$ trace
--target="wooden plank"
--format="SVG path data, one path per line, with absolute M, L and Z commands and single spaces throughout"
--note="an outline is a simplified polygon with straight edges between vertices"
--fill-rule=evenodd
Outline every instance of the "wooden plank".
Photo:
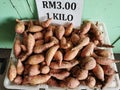
M 34 19 L 37 19 L 38 17 L 37 13 L 37 9 L 36 5 L 35 0 L 26 0 L 31 11 L 33 13 Z
M 12 5 L 14 6 L 16 10 L 19 14 L 21 17 L 21 19 L 28 19 L 33 18 L 33 14 L 32 14 L 28 5 L 26 1 L 27 0 L 18 0 L 20 1 L 16 0 L 10 0 Z

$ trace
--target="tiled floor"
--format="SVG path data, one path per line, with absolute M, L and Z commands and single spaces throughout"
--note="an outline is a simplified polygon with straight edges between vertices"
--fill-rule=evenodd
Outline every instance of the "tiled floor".
M 9 59 L 10 54 L 11 50 L 9 49 L 0 49 L 0 58 L 2 58 L 7 61 L 5 62 L 6 64 L 7 67 L 7 62 Z M 5 72 L 2 74 L 0 74 L 0 90 L 7 90 L 9 89 L 5 89 L 3 85 L 4 78 L 5 74 Z M 115 59 L 116 59 L 120 60 L 120 54 L 115 54 Z M 118 70 L 120 73 L 120 62 L 118 65 L 117 63 Z M 2 65 L 1 60 L 0 61 L 0 65 Z M 6 68 L 6 67 L 5 66 L 5 68 Z M 119 73 L 119 75 L 120 75 L 120 74 Z

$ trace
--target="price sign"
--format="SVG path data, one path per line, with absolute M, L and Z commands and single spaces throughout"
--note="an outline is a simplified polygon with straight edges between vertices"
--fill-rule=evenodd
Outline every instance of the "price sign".
M 83 0 L 36 0 L 36 4 L 37 6 L 39 19 L 42 21 L 49 19 L 47 18 L 51 18 L 53 19 L 52 23 L 59 24 L 65 24 L 67 22 L 72 22 L 76 28 L 80 26 L 81 22 L 82 10 L 83 4 Z

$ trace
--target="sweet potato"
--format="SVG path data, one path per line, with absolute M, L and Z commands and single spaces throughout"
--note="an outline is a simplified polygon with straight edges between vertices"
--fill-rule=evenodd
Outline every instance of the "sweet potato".
M 54 56 L 54 58 L 57 62 L 58 60 L 59 65 L 61 66 L 62 61 L 63 59 L 63 55 L 61 51 L 60 50 L 56 51 L 56 52 Z
M 26 64 L 24 67 L 24 70 L 23 75 L 26 76 L 29 74 L 29 69 L 31 65 L 30 64 Z
M 31 65 L 29 69 L 29 76 L 32 76 L 40 74 L 40 69 L 39 71 L 40 65 L 36 64 L 37 65 Z
M 51 70 L 50 74 L 53 78 L 54 77 L 59 80 L 63 80 L 64 79 L 70 75 L 70 74 L 71 73 L 66 70 L 61 70 L 59 71 L 58 69 L 58 73 L 56 70 L 56 72 L 52 72 Z
M 41 23 L 42 27 L 46 28 L 47 27 L 49 26 L 52 21 L 52 18 L 47 19 L 49 20 L 44 21 Z
M 17 74 L 17 71 L 15 66 L 13 62 L 11 61 L 10 60 L 10 64 L 8 72 L 8 77 L 10 81 L 12 81 L 16 78 Z
M 105 49 L 98 49 L 94 52 L 99 56 L 104 57 L 109 57 L 111 54 L 111 52 Z
M 43 68 L 42 66 L 40 70 L 42 74 L 46 74 L 49 73 L 50 69 L 50 67 L 48 66 L 43 66 Z
M 70 61 L 70 60 L 74 59 L 77 55 L 80 49 L 75 49 L 77 50 L 70 50 L 66 52 L 64 56 L 64 60 Z
M 47 84 L 51 86 L 55 86 L 58 87 L 59 85 L 58 81 L 54 78 L 50 78 L 47 82 Z
M 37 75 L 33 76 L 29 76 L 28 79 L 29 84 L 33 85 L 42 84 L 46 82 L 50 79 L 51 76 L 49 75 Z
M 72 89 L 73 88 L 79 87 L 77 86 L 80 84 L 79 80 L 76 80 L 78 79 L 71 77 L 66 78 L 65 80 L 67 87 Z
M 20 76 L 16 76 L 16 77 L 13 82 L 18 85 L 20 85 L 22 82 L 22 77 Z
M 33 55 L 28 58 L 27 63 L 31 65 L 39 64 L 40 63 L 44 61 L 44 56 L 41 54 L 37 54 L 39 55 Z
M 79 80 L 85 80 L 88 76 L 88 70 L 80 69 L 75 70 L 77 71 L 73 71 L 74 69 L 73 67 L 72 74 L 73 76 Z
M 60 48 L 65 49 L 71 49 L 69 48 L 73 47 L 73 45 L 71 41 L 69 40 L 67 41 L 65 37 L 62 37 L 61 41 L 60 39 Z
M 85 80 L 86 85 L 91 88 L 94 88 L 96 84 L 96 80 L 95 77 L 91 76 L 87 76 L 89 77 Z
M 25 27 L 24 22 L 20 21 L 22 22 L 18 22 L 15 27 L 15 32 L 19 34 L 21 34 L 25 31 Z M 17 19 L 16 18 L 16 20 L 17 20 Z
M 95 24 L 91 23 L 91 27 L 90 32 L 92 32 L 96 39 L 99 40 L 100 43 L 103 44 L 103 35 L 101 30 L 99 30 L 99 29 Z
M 104 72 L 102 68 L 99 64 L 96 64 L 95 68 L 92 70 L 96 77 L 102 81 L 104 81 Z
M 55 69 L 64 69 L 71 68 L 78 64 L 79 62 L 79 61 L 75 59 L 70 61 L 68 62 L 69 61 L 64 61 L 60 64 L 62 65 L 60 67 L 59 64 L 56 62 L 51 62 L 50 67 L 50 68 Z
M 115 60 L 110 58 L 104 57 L 96 57 L 96 62 L 101 65 L 111 65 L 112 63 L 116 63 L 120 62 L 120 60 Z
M 82 59 L 80 64 L 81 68 L 88 70 L 93 70 L 91 69 L 95 68 L 96 64 L 96 62 L 94 58 L 92 57 L 86 57 Z
M 85 22 L 81 25 L 80 30 L 80 35 L 83 35 L 88 33 L 91 27 L 91 22 L 89 21 L 83 21 Z
M 33 52 L 33 48 L 35 44 L 35 39 L 32 34 L 28 34 L 27 43 L 27 50 L 28 50 L 27 54 L 29 55 Z
M 20 45 L 22 50 L 22 51 L 26 52 L 27 50 L 26 46 L 22 44 Z
M 49 38 L 53 36 L 53 31 L 51 30 L 47 30 L 45 34 L 45 38 L 44 36 L 46 42 L 47 42 L 51 39 Z
M 33 25 L 29 27 L 28 31 L 33 33 L 38 32 L 43 30 L 43 28 L 41 26 Z
M 103 65 L 102 67 L 104 71 L 104 74 L 107 75 L 112 75 L 118 73 L 109 65 Z
M 80 38 L 78 34 L 72 34 L 71 39 L 72 43 L 75 45 L 77 45 L 79 42 Z
M 73 29 L 73 24 L 71 23 L 66 27 L 65 32 L 65 36 L 68 36 L 72 33 Z
M 42 32 L 37 32 L 33 34 L 33 36 L 35 40 L 42 39 L 43 39 L 43 35 Z
M 17 72 L 18 75 L 22 75 L 22 74 L 24 70 L 24 66 L 21 61 L 22 60 L 18 60 L 16 68 Z
M 28 36 L 27 31 L 24 31 L 23 33 L 23 37 L 22 41 L 23 45 L 27 46 L 27 42 Z
M 36 40 L 35 43 L 34 48 L 40 45 L 43 45 L 44 44 L 44 40 Z
M 26 76 L 23 78 L 22 85 L 26 85 L 29 84 L 28 77 L 30 76 Z
M 20 54 L 21 52 L 21 45 L 20 47 L 21 43 L 21 40 L 20 42 L 19 36 L 17 36 L 14 43 L 14 48 L 13 46 L 14 50 L 14 54 L 17 59 Z
M 82 51 L 81 53 L 81 57 L 85 57 L 90 56 L 92 55 L 95 47 L 94 43 L 90 42 Z
M 65 28 L 61 25 L 57 27 L 55 31 L 55 34 L 58 39 L 61 40 L 65 32 Z
M 59 42 L 55 37 L 50 37 L 50 42 L 46 43 L 42 45 L 39 45 L 33 48 L 35 49 L 33 50 L 35 54 L 36 53 L 41 53 L 47 49 L 55 45 L 56 44 L 60 43 Z
M 59 80 L 59 85 L 58 86 L 62 88 L 66 88 L 67 86 L 66 82 L 62 80 L 60 82 Z
M 80 49 L 85 46 L 89 43 L 90 39 L 89 37 L 83 37 L 85 38 L 81 38 L 79 41 L 79 44 L 72 49 L 73 50 Z
M 49 66 L 55 54 L 59 47 L 59 45 L 56 45 L 52 47 L 46 52 L 46 55 L 45 58 L 46 56 L 45 60 L 47 65 Z
M 22 52 L 18 58 L 18 59 L 22 61 L 22 62 L 26 60 L 29 55 L 28 56 L 27 52 L 23 52 L 23 54 Z
M 106 90 L 106 89 L 112 82 L 114 78 L 114 75 L 109 75 L 111 76 L 106 76 L 104 85 L 102 86 L 102 90 Z
M 54 33 L 55 28 L 56 30 L 56 25 L 49 25 L 47 28 L 47 30 L 52 30 Z

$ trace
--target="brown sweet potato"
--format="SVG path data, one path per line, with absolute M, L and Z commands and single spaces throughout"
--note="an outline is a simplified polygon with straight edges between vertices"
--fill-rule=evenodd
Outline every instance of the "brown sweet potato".
M 46 28 L 47 27 L 49 26 L 52 21 L 52 18 L 47 19 L 49 20 L 44 21 L 41 23 L 42 27 Z
M 81 57 L 85 57 L 90 56 L 92 55 L 95 47 L 95 44 L 91 42 L 82 50 L 81 55 Z
M 80 38 L 78 34 L 74 33 L 73 35 L 72 33 L 71 40 L 74 45 L 77 45 L 79 42 Z
M 60 67 L 59 64 L 56 62 L 51 62 L 50 67 L 50 68 L 55 69 L 64 69 L 71 68 L 78 64 L 79 62 L 79 61 L 75 59 L 70 61 L 68 62 L 69 61 L 64 61 L 60 64 L 62 65 Z
M 80 49 L 87 45 L 89 43 L 90 39 L 89 37 L 84 37 L 79 40 L 79 44 L 72 49 L 73 50 Z
M 33 33 L 38 32 L 43 30 L 44 29 L 40 26 L 35 25 L 31 25 L 28 30 L 28 31 Z
M 76 80 L 78 79 L 71 77 L 66 78 L 65 80 L 67 87 L 72 89 L 73 88 L 79 87 L 77 86 L 80 84 L 79 80 Z
M 119 63 L 120 61 L 120 60 L 115 60 L 110 58 L 104 57 L 96 57 L 96 62 L 101 65 L 111 65 L 113 63 Z
M 99 40 L 100 43 L 103 44 L 103 39 L 104 41 L 102 32 L 95 24 L 91 23 L 91 29 L 90 30 L 93 34 L 97 40 Z
M 32 34 L 28 34 L 27 43 L 27 48 L 28 52 L 26 53 L 29 55 L 33 52 L 33 48 L 35 44 L 35 39 L 33 35 Z
M 36 64 L 37 65 L 31 65 L 29 68 L 29 76 L 32 76 L 40 74 L 40 69 L 39 71 L 40 65 Z
M 65 28 L 61 25 L 57 27 L 55 31 L 55 34 L 58 39 L 61 40 L 65 32 Z
M 47 30 L 45 34 L 45 37 L 44 38 L 47 43 L 50 39 L 50 37 L 54 36 L 53 35 L 53 31 L 51 30 Z
M 51 76 L 49 75 L 37 75 L 33 76 L 29 76 L 28 79 L 29 84 L 33 85 L 42 84 L 46 82 L 50 79 Z
M 16 33 L 21 34 L 25 31 L 25 27 L 24 22 L 21 21 L 17 23 L 15 27 L 15 31 Z M 15 20 L 18 21 L 18 19 Z
M 34 53 L 41 53 L 47 49 L 55 45 L 56 44 L 60 43 L 59 42 L 55 37 L 50 37 L 50 42 L 46 43 L 42 45 L 38 45 L 35 47 L 34 48 L 33 52 L 34 50 Z
M 50 67 L 48 66 L 43 66 L 43 68 L 42 66 L 40 70 L 42 74 L 46 74 L 49 73 L 50 69 Z
M 16 77 L 13 82 L 18 85 L 20 85 L 22 82 L 22 77 L 20 76 L 16 76 Z
M 105 57 L 109 57 L 111 54 L 111 52 L 105 49 L 98 49 L 94 52 L 99 56 Z
M 63 59 L 63 55 L 61 51 L 60 50 L 56 51 L 56 52 L 54 56 L 54 58 L 57 62 L 58 60 L 59 65 L 61 66 L 62 61 Z
M 96 77 L 102 81 L 104 81 L 104 72 L 102 68 L 99 64 L 96 64 L 95 68 L 92 70 Z
M 66 52 L 64 56 L 64 60 L 65 60 L 69 61 L 74 59 L 77 55 L 80 49 L 75 49 L 77 50 L 70 50 Z
M 106 89 L 112 82 L 114 78 L 114 75 L 109 75 L 111 76 L 106 76 L 104 85 L 102 86 L 102 90 L 106 90 Z
M 89 21 L 84 21 L 80 28 L 80 35 L 83 35 L 88 33 L 91 27 L 91 22 Z
M 80 69 L 75 70 L 77 71 L 73 71 L 74 69 L 73 67 L 72 74 L 73 76 L 79 80 L 85 80 L 88 76 L 88 70 Z
M 20 54 L 21 52 L 21 45 L 20 47 L 21 43 L 21 40 L 20 42 L 19 36 L 17 36 L 14 43 L 14 48 L 13 46 L 14 50 L 14 54 L 17 59 Z
M 22 44 L 20 45 L 22 50 L 22 51 L 26 52 L 27 50 L 26 46 Z
M 27 63 L 31 65 L 39 64 L 40 63 L 44 61 L 44 56 L 41 54 L 37 54 L 39 55 L 33 55 L 28 58 Z
M 107 75 L 112 75 L 118 73 L 109 65 L 103 65 L 102 67 L 104 71 L 104 74 Z
M 51 86 L 55 86 L 58 87 L 59 85 L 58 81 L 54 78 L 50 78 L 47 82 L 47 84 Z
M 66 70 L 59 70 L 55 72 L 52 72 L 51 70 L 50 74 L 53 78 L 54 77 L 59 80 L 63 80 L 64 79 L 70 75 L 70 74 L 71 73 Z
M 95 77 L 91 76 L 87 76 L 89 77 L 85 80 L 86 85 L 91 88 L 94 88 L 96 84 L 96 80 Z
M 17 73 L 18 75 L 22 75 L 22 74 L 24 70 L 24 66 L 21 61 L 21 60 L 18 59 L 17 66 L 16 67 Z
M 80 64 L 81 68 L 88 70 L 93 70 L 91 69 L 95 68 L 96 64 L 96 62 L 94 58 L 92 57 L 84 57 L 86 58 L 82 59 Z
M 43 35 L 42 32 L 37 32 L 33 34 L 33 36 L 35 40 L 42 39 L 43 39 Z
M 55 54 L 59 47 L 59 45 L 56 45 L 52 47 L 46 52 L 46 56 L 45 60 L 47 65 L 49 66 Z
M 72 33 L 73 29 L 73 24 L 71 23 L 66 27 L 65 32 L 65 36 L 68 36 Z
M 8 77 L 10 81 L 12 81 L 16 78 L 17 74 L 16 68 L 13 62 L 11 61 L 10 60 L 10 64 L 8 72 Z

